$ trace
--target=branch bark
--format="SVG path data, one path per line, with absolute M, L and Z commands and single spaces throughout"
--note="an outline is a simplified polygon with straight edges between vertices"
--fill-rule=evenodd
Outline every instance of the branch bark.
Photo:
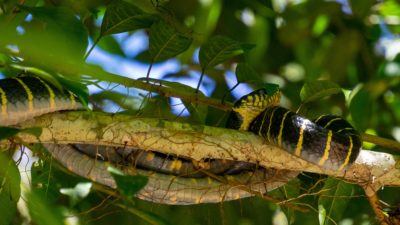
M 132 116 L 110 114 L 95 112 L 74 111 L 41 116 L 20 125 L 21 128 L 34 127 L 43 127 L 42 133 L 39 139 L 29 134 L 21 133 L 17 136 L 24 142 L 33 143 L 41 142 L 46 143 L 57 143 L 61 144 L 74 143 L 120 146 L 126 146 L 189 157 L 198 160 L 205 158 L 229 159 L 253 162 L 266 167 L 299 171 L 305 171 L 338 177 L 346 181 L 359 184 L 369 193 L 373 193 L 385 186 L 400 186 L 400 159 L 391 154 L 362 150 L 355 163 L 345 171 L 339 171 L 327 170 L 303 160 L 267 143 L 260 137 L 251 133 L 222 128 L 167 121 L 158 119 L 142 118 L 136 118 Z M 7 145 L 6 141 L 1 141 L 1 146 Z

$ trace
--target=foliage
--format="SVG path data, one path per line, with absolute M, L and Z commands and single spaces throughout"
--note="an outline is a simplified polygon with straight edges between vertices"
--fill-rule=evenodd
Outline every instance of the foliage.
M 227 101 L 246 93 L 250 84 L 253 89 L 278 83 L 284 95 L 283 105 L 296 111 L 301 105 L 301 113 L 311 118 L 321 114 L 340 114 L 362 131 L 372 132 L 380 136 L 393 138 L 400 122 L 400 56 L 393 49 L 399 38 L 400 4 L 394 0 L 381 1 L 287 1 L 221 1 L 185 1 L 181 0 L 161 1 L 99 1 L 38 0 L 26 1 L 0 1 L 0 73 L 4 76 L 15 76 L 23 70 L 33 72 L 54 83 L 69 88 L 85 102 L 88 98 L 85 86 L 90 86 L 95 110 L 116 111 L 194 123 L 221 126 L 226 118 L 224 104 L 210 106 L 190 97 L 194 94 Z M 271 196 L 292 200 L 308 213 L 267 202 L 257 197 L 217 204 L 186 206 L 165 206 L 128 198 L 147 181 L 142 177 L 135 179 L 114 174 L 122 182 L 118 189 L 124 196 L 123 201 L 81 184 L 87 181 L 67 173 L 50 160 L 41 161 L 32 167 L 31 191 L 25 200 L 34 224 L 61 224 L 63 219 L 76 218 L 83 224 L 127 224 L 133 221 L 137 224 L 269 224 L 284 212 L 284 220 L 291 224 L 327 224 L 348 220 L 355 224 L 376 222 L 361 189 L 341 181 L 312 174 L 304 174 L 278 190 L 272 191 Z M 16 201 L 20 198 L 19 175 L 9 156 L 0 154 L 0 224 L 16 224 L 27 219 L 16 209 Z M 136 70 L 112 70 L 112 61 L 98 65 L 94 62 L 101 52 L 122 64 L 135 63 L 148 68 L 145 74 Z M 128 39 L 144 34 L 149 45 L 134 54 L 126 50 Z M 399 204 L 398 188 L 385 188 L 379 195 L 390 204 Z M 177 69 L 158 75 L 153 70 L 173 62 Z M 17 129 L 1 128 L 0 137 L 5 138 L 17 133 Z M 34 129 L 22 131 L 37 135 L 41 130 Z M 184 98 L 183 105 L 173 97 Z M 374 150 L 389 151 L 375 145 Z M 154 87 L 163 87 L 154 93 Z

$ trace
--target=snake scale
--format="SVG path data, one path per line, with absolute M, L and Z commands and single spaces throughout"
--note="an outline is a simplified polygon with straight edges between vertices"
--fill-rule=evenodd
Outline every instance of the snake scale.
M 250 163 L 226 160 L 207 159 L 199 161 L 137 149 L 71 144 L 67 145 L 47 144 L 46 147 L 54 158 L 72 172 L 104 185 L 115 188 L 116 184 L 107 170 L 108 165 L 112 165 L 117 167 L 127 174 L 134 175 L 143 175 L 149 178 L 148 184 L 136 194 L 137 198 L 164 204 L 194 204 L 227 201 L 265 193 L 283 185 L 297 176 L 298 172 L 262 168 Z M 346 121 L 337 116 L 325 115 L 311 121 L 279 106 L 280 92 L 268 96 L 265 90 L 261 89 L 244 96 L 236 102 L 228 119 L 227 127 L 235 129 L 248 130 L 264 137 L 269 143 L 274 144 L 289 152 L 306 160 L 328 169 L 342 170 L 353 163 L 360 150 L 361 140 L 357 131 Z M 1 105 L 0 126 L 15 126 L 31 118 L 48 113 L 65 110 L 77 110 L 82 109 L 82 105 L 72 93 L 66 90 L 61 90 L 50 83 L 36 76 L 21 76 L 0 80 L 0 99 Z

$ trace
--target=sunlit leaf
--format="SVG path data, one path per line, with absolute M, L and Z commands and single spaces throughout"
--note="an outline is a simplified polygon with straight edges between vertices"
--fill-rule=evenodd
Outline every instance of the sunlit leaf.
M 400 14 L 400 4 L 395 0 L 388 0 L 383 2 L 379 5 L 378 9 L 381 14 L 385 16 L 397 16 L 397 18 Z
M 342 92 L 342 89 L 335 83 L 330 81 L 324 80 L 317 80 L 315 81 L 309 81 L 304 84 L 300 92 L 300 97 L 303 103 L 305 103 L 315 101 L 321 98 L 325 97 Z
M 238 82 L 245 83 L 261 83 L 260 75 L 248 64 L 246 63 L 239 63 L 236 68 L 236 70 L 235 72 Z
M 76 184 L 76 186 L 72 188 L 61 188 L 59 192 L 70 197 L 70 205 L 72 206 L 76 205 L 76 204 L 87 196 L 88 196 L 90 192 L 92 187 L 92 183 L 88 182 L 83 182 L 85 183 L 80 183 Z
M 20 174 L 18 169 L 16 165 L 11 156 L 0 150 L 0 210 L 1 214 L 0 219 L 0 225 L 6 225 L 10 224 L 14 219 L 16 212 L 17 203 L 20 197 Z
M 323 33 L 328 26 L 329 24 L 329 17 L 325 15 L 321 15 L 316 18 L 313 28 L 313 34 L 317 36 Z
M 170 24 L 162 20 L 155 23 L 151 26 L 149 37 L 149 52 L 154 62 L 166 60 L 173 57 L 187 50 L 192 42 L 192 39 L 190 35 L 181 33 Z
M 288 219 L 284 212 L 279 208 L 278 208 L 275 212 L 272 219 L 273 224 L 289 224 Z
M 120 193 L 126 197 L 131 197 L 140 190 L 146 185 L 148 181 L 148 177 L 144 176 L 132 176 L 123 174 L 122 172 L 112 167 L 108 167 L 108 171 L 113 177 L 117 185 L 117 189 L 121 192 Z
M 252 45 L 244 44 L 224 36 L 215 36 L 211 38 L 205 43 L 201 46 L 199 54 L 199 59 L 202 69 L 204 70 L 209 67 L 212 67 L 221 63 L 235 56 L 240 55 L 250 50 L 255 46 Z
M 100 34 L 102 36 L 124 32 L 131 31 L 143 28 L 147 28 L 151 26 L 156 16 L 144 12 L 140 9 L 134 5 L 124 1 L 120 0 L 115 0 L 108 5 L 102 22 Z
M 336 224 L 340 221 L 350 199 L 353 194 L 353 187 L 351 184 L 332 178 L 328 178 L 325 182 L 322 190 L 328 190 L 324 194 L 320 196 L 318 200 L 319 216 L 320 223 L 325 225 L 330 224 Z

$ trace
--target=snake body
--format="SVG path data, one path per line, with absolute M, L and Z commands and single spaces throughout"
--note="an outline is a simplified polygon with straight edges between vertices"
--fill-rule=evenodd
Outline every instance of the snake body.
M 167 156 L 160 153 L 126 148 L 118 149 L 102 146 L 66 145 L 49 144 L 45 146 L 53 157 L 72 172 L 107 186 L 115 188 L 116 184 L 107 171 L 107 166 L 112 165 L 131 175 L 143 175 L 149 178 L 148 184 L 135 195 L 141 199 L 166 204 L 192 204 L 227 201 L 264 193 L 283 185 L 296 176 L 298 172 L 260 168 L 251 163 L 225 160 L 207 160 L 200 162 L 171 156 Z M 249 130 L 264 137 L 268 141 L 304 159 L 329 169 L 343 169 L 352 163 L 358 154 L 361 143 L 358 133 L 344 120 L 335 116 L 322 116 L 315 121 L 311 121 L 276 105 L 279 101 L 279 92 L 271 96 L 261 89 L 243 97 L 235 103 L 228 121 L 227 127 L 236 129 Z M 64 110 L 77 110 L 83 107 L 71 92 L 59 89 L 50 83 L 36 76 L 23 76 L 16 78 L 12 78 L 0 80 L 0 99 L 1 103 L 0 126 L 7 126 L 14 125 L 43 114 Z
M 265 138 L 269 143 L 274 144 L 283 149 L 307 161 L 311 162 L 327 169 L 338 170 L 344 169 L 353 163 L 359 154 L 362 142 L 358 131 L 345 120 L 335 115 L 323 115 L 312 121 L 286 109 L 278 106 L 280 96 L 279 92 L 271 97 L 266 93 L 264 89 L 260 89 L 242 97 L 234 106 L 229 121 L 229 127 L 236 129 L 248 130 Z M 260 102 L 264 103 L 261 107 Z

